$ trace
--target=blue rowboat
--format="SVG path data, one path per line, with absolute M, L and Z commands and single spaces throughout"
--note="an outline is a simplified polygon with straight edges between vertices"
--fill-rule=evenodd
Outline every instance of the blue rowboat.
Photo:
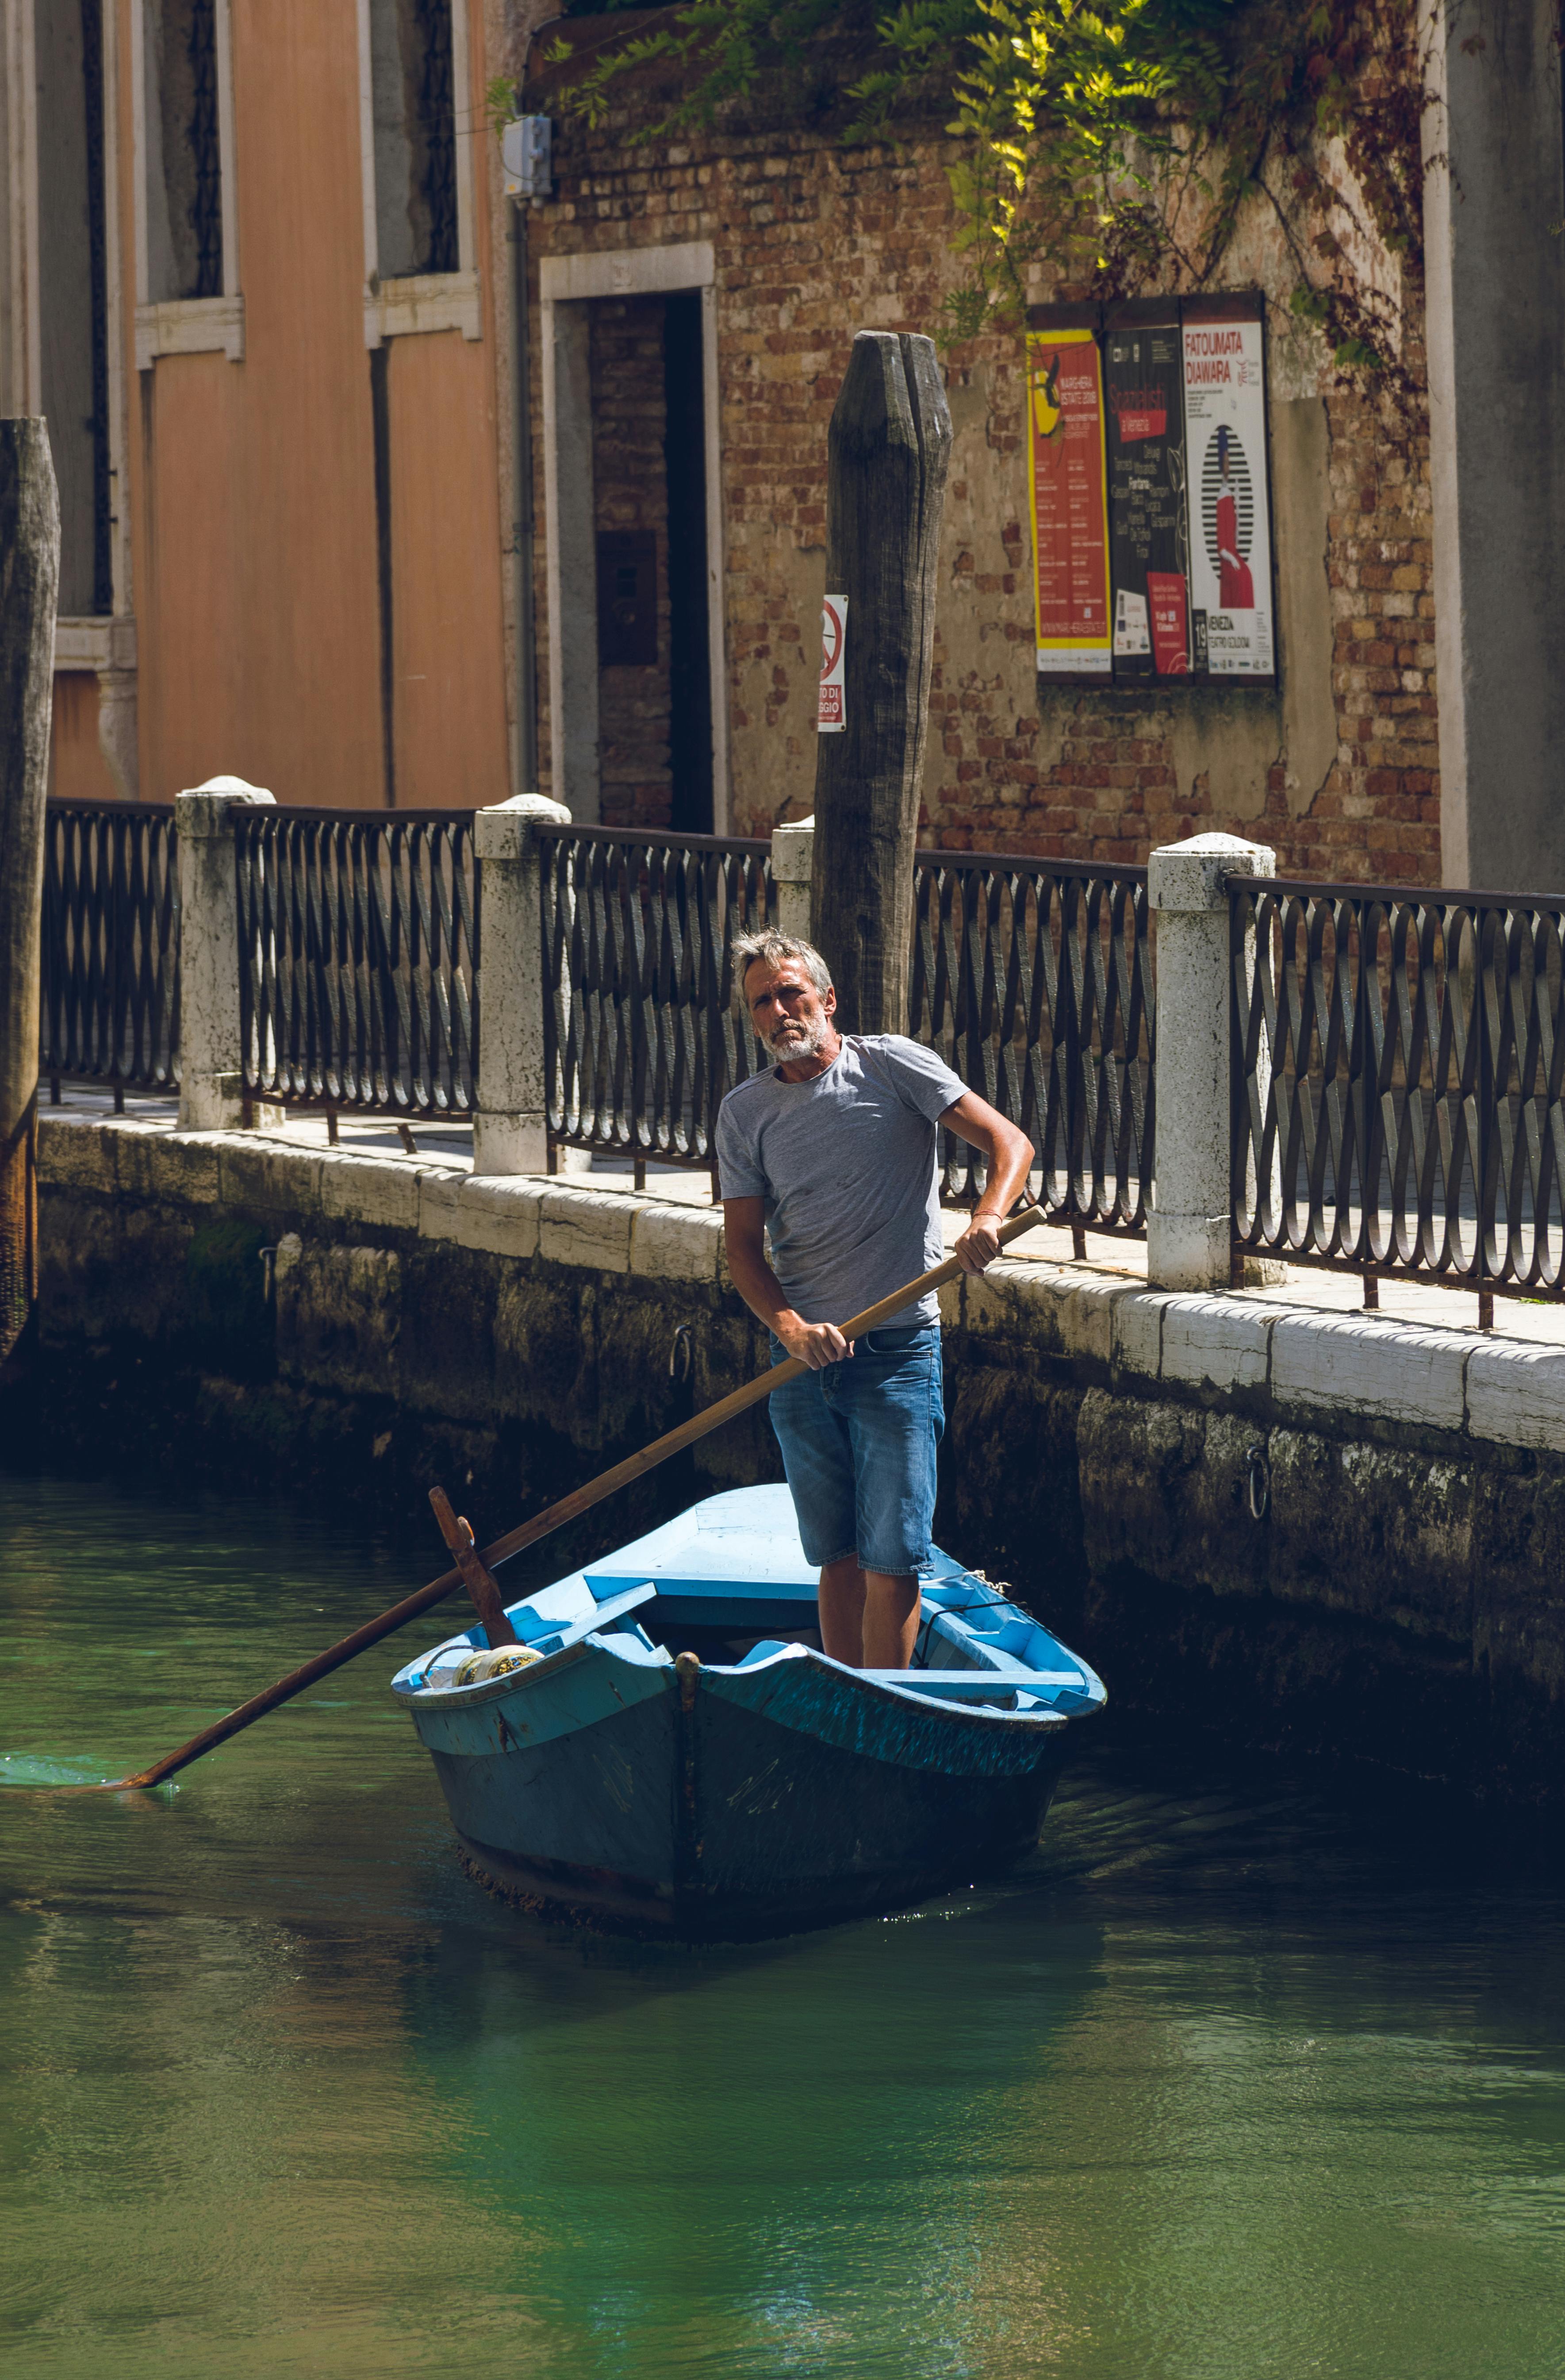
M 600 1561 L 509 1608 L 528 1666 L 460 1684 L 458 1675 L 488 1644 L 478 1625 L 431 1648 L 398 1672 L 392 1686 L 433 1759 L 469 1874 L 526 1907 L 560 1909 L 617 1929 L 691 1939 L 755 1939 L 901 1906 L 1008 1867 L 1034 1846 L 1064 1761 L 1072 1721 L 1102 1708 L 1106 1692 L 1092 1670 L 997 1588 L 941 1554 L 925 1582 L 916 1663 L 908 1671 L 852 1670 L 818 1649 L 815 1572 L 805 1560 L 786 1487 L 761 1486 L 716 1496 Z

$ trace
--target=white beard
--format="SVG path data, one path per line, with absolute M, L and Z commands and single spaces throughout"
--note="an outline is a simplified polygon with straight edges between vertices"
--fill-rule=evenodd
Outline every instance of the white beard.
M 831 1030 L 830 1019 L 822 1015 L 812 1024 L 802 1027 L 791 1026 L 782 1027 L 771 1037 L 762 1037 L 762 1045 L 774 1061 L 785 1062 L 819 1054 Z

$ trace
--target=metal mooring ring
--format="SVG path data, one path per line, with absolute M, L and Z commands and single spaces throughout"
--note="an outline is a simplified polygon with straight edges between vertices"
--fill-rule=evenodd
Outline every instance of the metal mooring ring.
M 686 1323 L 676 1328 L 671 1346 L 668 1367 L 669 1378 L 680 1385 L 688 1384 L 693 1375 L 694 1353 L 692 1327 Z
M 1269 1478 L 1265 1450 L 1260 1444 L 1250 1446 L 1246 1452 L 1248 1505 L 1252 1518 L 1257 1522 L 1265 1519 L 1269 1504 Z

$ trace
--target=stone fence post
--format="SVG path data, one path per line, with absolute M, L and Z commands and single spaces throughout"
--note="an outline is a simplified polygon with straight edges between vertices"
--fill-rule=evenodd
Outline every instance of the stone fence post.
M 541 926 L 540 865 L 534 830 L 543 824 L 573 822 L 565 806 L 536 794 L 525 794 L 475 813 L 474 842 L 480 877 L 479 1068 L 475 1094 L 473 1171 L 478 1175 L 544 1174 L 547 1171 L 547 1124 L 544 1062 L 545 986 Z
M 776 927 L 783 935 L 813 941 L 812 887 L 815 820 L 813 817 L 773 828 L 770 842 L 771 870 L 776 891 Z
M 274 806 L 273 795 L 234 776 L 218 774 L 196 789 L 179 792 L 176 803 L 180 912 L 180 1099 L 177 1127 L 182 1132 L 232 1129 L 241 1121 L 243 1056 L 240 1016 L 240 963 L 235 828 L 236 814 L 246 807 Z
M 1229 876 L 1275 874 L 1275 854 L 1270 848 L 1222 834 L 1206 834 L 1152 851 L 1148 868 L 1148 905 L 1158 913 L 1157 951 L 1155 1204 L 1148 1216 L 1148 1279 L 1170 1290 L 1227 1289 L 1231 1276 L 1231 1069 Z

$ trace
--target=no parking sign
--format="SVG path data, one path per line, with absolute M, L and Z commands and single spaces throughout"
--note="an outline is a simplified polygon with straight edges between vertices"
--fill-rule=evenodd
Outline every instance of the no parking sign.
M 829 594 L 823 598 L 823 649 L 818 711 L 818 730 L 821 733 L 843 732 L 845 726 L 845 621 L 848 601 L 845 595 Z

